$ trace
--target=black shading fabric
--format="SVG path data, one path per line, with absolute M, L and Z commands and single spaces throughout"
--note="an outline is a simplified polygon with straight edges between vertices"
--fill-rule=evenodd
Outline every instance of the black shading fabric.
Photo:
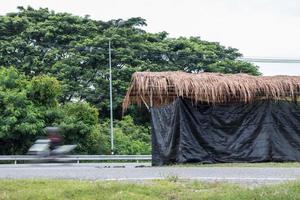
M 152 126 L 152 164 L 155 166 L 176 163 L 190 163 L 194 162 L 209 163 L 234 162 L 292 161 L 300 161 L 300 106 L 294 103 L 283 101 L 260 101 L 249 104 L 217 105 L 214 106 L 201 104 L 193 105 L 190 101 L 178 98 L 171 104 L 163 107 L 151 108 Z

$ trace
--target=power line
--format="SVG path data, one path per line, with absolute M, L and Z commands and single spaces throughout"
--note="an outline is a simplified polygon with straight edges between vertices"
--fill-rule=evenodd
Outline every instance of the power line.
M 300 63 L 300 58 L 298 59 L 282 58 L 272 58 L 256 57 L 241 57 L 243 58 L 238 58 L 238 60 L 246 61 L 248 62 L 265 63 Z

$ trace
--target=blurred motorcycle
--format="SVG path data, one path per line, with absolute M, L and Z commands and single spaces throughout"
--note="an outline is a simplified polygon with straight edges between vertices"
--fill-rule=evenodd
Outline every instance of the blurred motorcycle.
M 43 130 L 48 134 L 48 139 L 40 139 L 36 140 L 34 144 L 29 149 L 27 154 L 36 156 L 38 160 L 57 160 L 57 161 L 61 160 L 66 157 L 75 149 L 77 145 L 61 145 L 62 138 L 59 133 L 60 129 L 57 127 L 47 127 Z
M 57 157 L 67 155 L 71 153 L 76 147 L 78 145 L 66 145 L 56 146 L 55 148 L 51 149 L 51 140 L 47 139 L 39 139 L 35 141 L 35 142 L 30 148 L 28 151 L 28 155 L 35 155 L 42 158 L 45 157 Z

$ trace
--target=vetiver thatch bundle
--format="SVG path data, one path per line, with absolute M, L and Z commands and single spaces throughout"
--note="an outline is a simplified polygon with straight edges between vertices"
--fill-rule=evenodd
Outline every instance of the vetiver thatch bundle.
M 231 74 L 209 73 L 200 73 L 196 74 L 181 72 L 137 72 L 132 75 L 132 81 L 123 103 L 123 109 L 127 109 L 130 104 L 136 104 L 140 105 L 144 103 L 149 106 L 157 106 L 171 102 L 177 97 L 182 97 L 191 99 L 195 103 L 201 102 L 205 103 L 218 104 L 241 102 L 248 103 L 260 99 L 264 99 L 281 100 L 279 99 L 295 100 L 300 92 L 300 76 L 252 76 L 244 74 Z

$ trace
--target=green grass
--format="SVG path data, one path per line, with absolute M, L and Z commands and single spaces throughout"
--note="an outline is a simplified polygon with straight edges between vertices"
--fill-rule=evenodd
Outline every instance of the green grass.
M 282 168 L 291 168 L 296 167 L 294 168 L 300 167 L 300 162 L 263 162 L 261 163 L 226 163 L 208 164 L 200 164 L 196 163 L 194 165 L 193 163 L 181 164 L 169 165 L 169 166 L 176 167 L 264 167 L 262 168 L 268 167 L 272 167 L 277 168 L 275 167 Z M 164 167 L 168 167 L 168 165 L 167 166 Z
M 251 188 L 241 187 L 233 184 L 215 183 L 187 182 L 173 179 L 166 180 L 138 182 L 138 183 L 90 181 L 58 180 L 0 180 L 0 200 L 34 200 L 36 199 L 41 200 L 45 199 L 50 200 L 61 200 L 72 199 L 89 200 L 87 199 L 95 200 L 99 199 L 107 200 L 112 199 L 117 200 L 121 199 L 144 200 L 183 199 L 203 199 L 242 200 L 246 199 L 265 200 L 300 199 L 300 182 L 292 182 L 284 184 Z

